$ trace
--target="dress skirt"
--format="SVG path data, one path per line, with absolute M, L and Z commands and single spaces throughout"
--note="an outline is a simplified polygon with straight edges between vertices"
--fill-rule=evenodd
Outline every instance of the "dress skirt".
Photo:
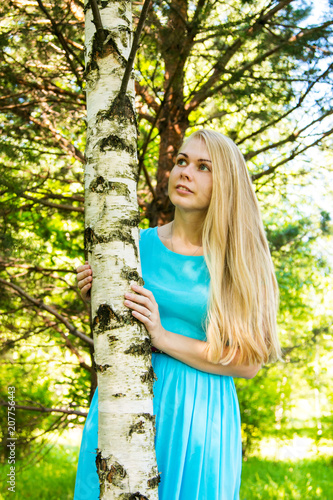
M 153 405 L 156 418 L 156 459 L 161 478 L 159 486 L 159 500 L 239 500 L 242 455 L 240 414 L 237 396 L 232 377 L 210 374 L 191 367 L 165 354 L 153 352 L 152 363 L 157 379 L 154 383 L 154 396 Z M 146 288 L 152 291 L 158 304 L 163 327 L 170 331 L 200 340 L 205 340 L 205 321 L 207 309 L 209 282 L 210 277 L 203 257 L 177 254 L 167 249 L 158 237 L 157 228 L 144 230 L 141 234 L 140 247 L 142 270 Z M 97 445 L 98 413 L 98 390 L 95 391 L 83 433 L 77 475 L 74 500 L 99 500 L 99 483 L 95 462 Z

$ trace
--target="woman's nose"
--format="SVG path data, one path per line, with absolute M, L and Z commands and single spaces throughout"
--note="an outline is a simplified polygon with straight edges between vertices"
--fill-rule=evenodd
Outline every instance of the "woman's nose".
M 193 173 L 192 166 L 190 162 L 189 164 L 188 164 L 182 168 L 181 172 L 181 176 L 188 178 L 191 178 Z

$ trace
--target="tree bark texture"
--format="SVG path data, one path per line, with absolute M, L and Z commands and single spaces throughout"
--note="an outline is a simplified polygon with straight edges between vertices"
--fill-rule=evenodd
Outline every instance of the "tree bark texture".
M 137 136 L 134 106 L 134 82 L 131 78 L 126 94 L 119 95 L 122 78 L 131 47 L 132 34 L 131 1 L 110 1 L 98 3 L 105 37 L 97 33 L 89 1 L 86 5 L 86 70 L 87 92 L 87 134 L 85 184 L 85 246 L 93 272 L 94 280 L 92 291 L 92 322 L 99 393 L 99 432 L 96 462 L 101 486 L 101 499 L 158 499 L 157 490 L 159 479 L 155 456 L 154 439 L 155 432 L 152 399 L 152 391 L 154 375 L 151 365 L 151 344 L 145 328 L 134 319 L 130 311 L 124 307 L 124 293 L 129 290 L 129 285 L 132 280 L 142 284 L 138 244 L 138 229 L 139 215 L 136 190 L 137 172 Z

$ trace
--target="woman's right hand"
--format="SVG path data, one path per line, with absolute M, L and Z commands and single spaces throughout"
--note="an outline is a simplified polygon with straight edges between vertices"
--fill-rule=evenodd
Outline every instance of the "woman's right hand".
M 92 270 L 88 262 L 86 261 L 84 265 L 80 266 L 76 269 L 77 275 L 77 283 L 80 291 L 81 297 L 82 297 L 84 301 L 90 301 L 91 297 L 90 295 L 91 291 L 92 281 Z

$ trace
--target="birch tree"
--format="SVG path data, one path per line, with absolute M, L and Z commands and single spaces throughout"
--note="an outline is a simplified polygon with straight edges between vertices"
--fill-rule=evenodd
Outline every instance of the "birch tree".
M 127 90 L 126 73 L 132 68 L 126 63 L 131 57 L 131 1 L 103 1 L 99 12 L 96 2 L 86 3 L 86 71 L 87 93 L 87 135 L 85 181 L 85 244 L 93 271 L 94 281 L 92 292 L 92 321 L 99 392 L 99 432 L 96 462 L 101 486 L 101 499 L 157 499 L 157 490 L 159 479 L 154 450 L 154 423 L 152 399 L 152 390 L 154 375 L 151 365 L 151 344 L 143 325 L 137 323 L 123 304 L 124 295 L 133 279 L 142 285 L 138 245 L 138 232 L 139 214 L 136 191 L 137 169 L 137 139 L 134 106 L 134 82 L 131 78 Z

